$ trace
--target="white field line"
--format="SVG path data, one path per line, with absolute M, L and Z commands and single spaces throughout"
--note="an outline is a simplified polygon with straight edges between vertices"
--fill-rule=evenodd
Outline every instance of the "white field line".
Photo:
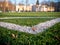
M 25 18 L 58 18 L 56 17 L 0 17 L 0 19 L 14 19 Z
M 0 22 L 0 26 L 8 29 L 15 30 L 28 33 L 35 34 L 45 31 L 45 30 L 54 25 L 55 25 L 55 24 L 60 22 L 60 18 L 57 18 L 55 19 L 41 23 L 38 24 L 32 27 L 26 26 L 21 26 L 16 24 L 3 22 Z M 34 28 L 34 29 L 33 30 L 33 28 Z

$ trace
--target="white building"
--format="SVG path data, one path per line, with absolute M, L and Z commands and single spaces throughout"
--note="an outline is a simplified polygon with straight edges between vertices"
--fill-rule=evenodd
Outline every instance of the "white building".
M 16 11 L 21 12 L 28 11 L 32 11 L 32 5 L 26 5 L 28 6 L 21 4 L 20 5 L 16 5 Z
M 32 11 L 35 12 L 41 11 L 41 4 L 39 5 L 33 5 L 32 7 Z
M 56 9 L 53 7 L 49 6 L 45 4 L 41 5 L 42 4 L 36 5 L 26 5 L 28 6 L 21 4 L 20 5 L 16 5 L 16 11 L 20 12 L 29 11 L 27 12 L 31 11 L 36 12 L 43 11 L 47 12 L 48 11 L 54 11 Z
M 55 7 L 52 7 L 45 4 L 43 5 L 39 4 L 41 5 L 34 5 L 32 6 L 32 10 L 33 12 L 44 11 L 44 12 L 51 11 L 55 11 Z

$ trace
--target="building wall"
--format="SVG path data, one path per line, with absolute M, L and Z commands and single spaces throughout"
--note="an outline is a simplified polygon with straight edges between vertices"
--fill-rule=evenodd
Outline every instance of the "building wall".
M 6 11 L 14 11 L 15 9 L 15 7 L 12 3 L 8 2 L 0 2 L 0 10 L 5 12 Z
M 47 12 L 48 10 L 48 6 L 46 5 L 42 5 L 41 7 L 41 11 L 43 11 Z
M 36 10 L 36 6 L 34 4 L 32 7 L 32 11 L 35 12 Z
M 1 12 L 4 8 L 4 2 L 0 2 L 0 10 Z
M 36 6 L 38 5 L 33 5 L 32 7 L 32 11 L 37 11 L 35 12 L 41 11 L 45 11 L 46 12 L 51 11 L 55 11 L 55 8 L 47 5 L 40 5 Z
M 55 8 L 53 7 L 48 7 L 48 11 L 55 11 Z
M 32 6 L 28 5 L 30 6 L 21 5 L 17 5 L 16 7 L 16 11 L 22 12 L 23 11 L 32 11 Z
M 8 10 L 13 11 L 15 11 L 16 8 L 15 7 L 12 3 L 9 3 L 8 6 Z
M 32 11 L 32 6 L 28 5 L 29 6 L 25 6 L 24 11 Z
M 22 5 L 16 5 L 16 9 L 15 6 L 10 2 L 0 2 L 0 10 L 5 11 L 15 11 L 15 10 L 20 12 L 25 11 L 35 11 L 33 12 L 37 11 L 35 12 L 42 11 L 47 11 L 45 12 L 50 11 L 55 11 L 55 8 L 47 5 L 26 5 L 28 6 Z

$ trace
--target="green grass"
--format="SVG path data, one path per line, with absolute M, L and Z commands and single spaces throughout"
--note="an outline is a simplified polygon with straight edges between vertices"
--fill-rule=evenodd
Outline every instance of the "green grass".
M 15 31 L 1 27 L 0 28 L 0 45 L 60 45 L 59 41 L 60 43 L 60 23 L 59 23 L 55 25 L 45 31 L 41 33 L 39 33 L 35 35 L 27 33 L 16 31 Z M 26 16 L 27 17 L 32 17 L 30 16 L 35 17 L 60 17 L 60 12 L 22 12 L 20 13 L 0 13 L 0 17 L 20 17 L 18 16 L 22 17 Z M 32 26 L 42 22 L 44 22 L 48 20 L 52 20 L 49 18 L 37 18 L 33 19 L 35 18 L 29 19 L 31 18 L 23 19 L 25 18 L 21 19 L 11 19 L 1 20 L 0 18 L 0 21 L 5 22 L 13 23 L 17 24 L 22 25 Z M 14 38 L 12 35 L 13 33 L 15 36 Z
M 0 27 L 0 45 L 60 45 L 60 23 L 59 23 L 55 25 L 43 32 L 35 35 L 30 34 L 17 31 L 10 30 L 5 28 Z M 13 37 L 12 34 L 16 35 L 18 37 Z
M 60 17 L 60 12 L 25 12 L 15 13 L 11 13 L 5 12 L 7 13 L 0 13 L 0 17 L 32 17 L 30 16 L 35 17 Z
M 54 18 L 25 18 L 27 19 L 21 18 L 23 19 L 12 19 L 0 20 L 0 23 L 2 21 L 3 22 L 7 22 L 16 24 L 20 25 L 33 26 L 40 23 L 53 19 Z

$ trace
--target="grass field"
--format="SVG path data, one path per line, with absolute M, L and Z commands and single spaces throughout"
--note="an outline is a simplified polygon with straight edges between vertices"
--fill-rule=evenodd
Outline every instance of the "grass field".
M 45 31 L 41 33 L 39 33 L 35 35 L 27 33 L 16 31 L 15 31 L 1 27 L 0 28 L 0 45 L 60 45 L 60 23 L 57 23 L 57 24 L 53 26 Z M 7 13 L 0 13 L 0 17 L 59 17 L 60 19 L 60 12 L 27 12 L 13 13 L 9 13 L 5 12 Z M 40 23 L 53 19 L 54 18 L 27 18 L 23 19 L 25 18 L 21 18 L 19 19 L 0 19 L 0 23 L 2 21 L 3 22 L 7 22 L 16 24 L 20 25 L 33 26 Z M 13 36 L 13 34 L 14 34 L 14 35 Z
M 11 13 L 5 12 L 7 13 L 0 13 L 0 17 L 32 17 L 30 16 L 35 17 L 60 17 L 60 12 L 25 12 L 15 13 Z
M 30 34 L 17 31 L 10 30 L 5 28 L 0 27 L 0 45 L 60 45 L 60 23 L 59 23 L 55 25 L 45 31 L 45 32 L 34 35 Z M 13 37 L 12 35 L 13 34 L 17 37 Z
M 20 25 L 33 26 L 40 23 L 53 19 L 54 18 L 22 18 L 20 19 L 10 19 L 0 20 L 0 21 L 5 22 L 14 23 Z

